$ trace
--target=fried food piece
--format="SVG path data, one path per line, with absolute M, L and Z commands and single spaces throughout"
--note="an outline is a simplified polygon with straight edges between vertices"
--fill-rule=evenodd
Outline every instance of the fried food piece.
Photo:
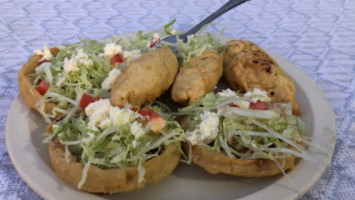
M 170 48 L 166 47 L 154 49 L 134 60 L 115 81 L 112 85 L 110 100 L 112 105 L 123 106 L 127 102 L 135 107 L 139 107 L 143 104 L 153 102 L 156 98 L 160 96 L 169 88 L 173 81 L 178 70 L 178 63 L 175 55 Z
M 228 156 L 220 152 L 205 149 L 204 147 L 198 146 L 192 146 L 192 162 L 197 165 L 204 168 L 208 172 L 212 174 L 216 174 L 220 173 L 232 175 L 236 176 L 249 177 L 263 177 L 276 175 L 282 173 L 278 166 L 276 165 L 274 161 L 266 159 L 262 159 L 246 160 L 234 158 Z M 295 163 L 298 158 L 292 155 L 283 159 L 278 160 L 284 171 L 291 170 L 295 168 Z M 185 150 L 188 151 L 188 145 L 186 142 L 184 145 Z
M 295 86 L 293 81 L 270 56 L 259 47 L 251 42 L 247 41 L 231 40 L 227 46 L 224 53 L 224 75 L 231 87 L 235 90 L 241 89 L 245 91 L 251 91 L 255 88 L 267 91 L 272 103 L 277 102 L 291 102 L 292 106 L 293 114 L 301 115 L 301 113 L 298 104 L 295 99 Z
M 42 95 L 38 92 L 37 88 L 33 85 L 32 80 L 27 76 L 30 74 L 35 73 L 35 68 L 40 65 L 39 60 L 43 57 L 38 55 L 34 55 L 29 58 L 29 59 L 27 63 L 25 63 L 19 72 L 18 77 L 18 82 L 20 90 L 20 92 L 26 104 L 33 109 L 38 111 L 39 109 L 39 102 L 42 97 Z M 57 105 L 49 102 L 45 103 L 45 110 L 44 108 L 45 113 L 51 113 L 52 109 Z M 56 56 L 59 51 L 59 49 L 57 48 L 53 48 L 50 50 L 53 56 Z
M 190 60 L 190 66 L 182 66 L 173 84 L 172 89 L 172 99 L 176 102 L 183 104 L 191 104 L 197 100 L 201 98 L 206 94 L 213 91 L 223 73 L 223 59 L 221 55 L 215 52 L 207 51 L 202 54 L 201 56 L 195 57 Z
M 142 165 L 146 171 L 143 182 L 138 185 L 138 167 L 115 168 L 103 170 L 94 165 L 90 165 L 87 175 L 87 179 L 81 188 L 81 190 L 93 193 L 106 193 L 111 194 L 121 192 L 128 192 L 141 189 L 146 186 L 144 185 L 156 183 L 172 173 L 172 172 L 179 163 L 181 154 L 176 147 L 176 145 L 180 146 L 180 143 L 174 143 L 164 147 L 162 154 L 143 163 Z M 69 156 L 70 163 L 67 163 L 64 155 L 65 151 L 64 146 L 57 142 L 49 144 L 49 152 L 52 168 L 58 177 L 70 185 L 76 188 L 82 176 L 82 172 L 85 165 L 72 155 Z

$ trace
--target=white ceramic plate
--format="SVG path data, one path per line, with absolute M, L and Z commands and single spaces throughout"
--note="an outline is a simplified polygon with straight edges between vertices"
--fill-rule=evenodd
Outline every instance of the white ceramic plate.
M 325 148 L 327 152 L 323 152 L 313 147 L 308 148 L 310 155 L 322 164 L 318 165 L 302 160 L 293 171 L 289 172 L 287 177 L 281 175 L 267 178 L 242 178 L 223 175 L 210 175 L 201 168 L 192 165 L 180 164 L 174 172 L 162 181 L 154 185 L 150 185 L 139 191 L 128 193 L 112 195 L 96 195 L 83 192 L 69 186 L 58 178 L 51 169 L 48 152 L 48 146 L 42 143 L 41 135 L 45 130 L 46 125 L 39 114 L 27 108 L 20 94 L 16 97 L 9 111 L 6 126 L 6 143 L 10 157 L 17 171 L 28 185 L 44 199 L 73 199 L 77 200 L 84 199 L 157 199 L 262 199 L 296 199 L 309 190 L 320 178 L 330 163 L 335 145 L 336 133 L 336 126 L 333 112 L 325 96 L 316 84 L 300 69 L 278 55 L 267 51 L 294 80 L 296 85 L 296 98 L 303 113 L 302 118 L 307 124 L 307 130 L 313 143 Z M 226 41 L 231 38 L 221 36 L 222 41 Z M 120 37 L 129 37 L 129 34 Z

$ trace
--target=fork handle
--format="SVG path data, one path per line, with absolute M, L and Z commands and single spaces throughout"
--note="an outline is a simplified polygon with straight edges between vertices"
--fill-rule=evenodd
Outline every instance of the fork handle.
M 194 34 L 199 30 L 205 25 L 211 22 L 215 19 L 231 9 L 249 0 L 231 0 L 229 1 L 216 11 L 210 15 L 201 22 L 192 28 L 190 30 L 183 34 L 183 37 L 186 41 L 187 36 L 190 35 Z

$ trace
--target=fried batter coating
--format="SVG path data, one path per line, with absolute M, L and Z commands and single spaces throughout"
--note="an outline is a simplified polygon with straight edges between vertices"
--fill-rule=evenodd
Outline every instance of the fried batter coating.
M 301 115 L 298 104 L 295 99 L 295 86 L 293 81 L 270 56 L 259 47 L 251 42 L 247 41 L 231 40 L 227 46 L 224 53 L 224 75 L 231 87 L 235 90 L 241 89 L 245 91 L 251 91 L 255 88 L 258 88 L 267 92 L 273 103 L 276 102 L 291 102 L 292 106 L 293 114 Z
M 206 94 L 213 91 L 223 73 L 223 59 L 221 55 L 215 52 L 209 51 L 205 51 L 201 56 L 195 57 L 190 60 L 190 65 L 181 67 L 179 72 L 172 87 L 172 99 L 176 102 L 183 104 L 191 104 L 197 100 L 201 98 Z
M 127 102 L 135 107 L 139 107 L 143 104 L 153 102 L 156 98 L 160 96 L 169 88 L 173 81 L 178 70 L 178 63 L 175 55 L 170 48 L 166 47 L 154 49 L 134 60 L 115 81 L 112 85 L 110 100 L 112 105 L 123 106 Z

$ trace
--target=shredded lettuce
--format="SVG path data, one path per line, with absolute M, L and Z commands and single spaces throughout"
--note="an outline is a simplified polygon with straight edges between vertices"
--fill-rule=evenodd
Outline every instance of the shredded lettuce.
M 202 55 L 203 52 L 208 51 L 212 51 L 219 52 L 221 49 L 223 45 L 222 44 L 217 38 L 213 36 L 209 33 L 202 33 L 205 28 L 211 24 L 207 24 L 199 30 L 196 34 L 190 35 L 188 37 L 186 42 L 178 37 L 177 38 L 177 43 L 172 46 L 176 46 L 176 51 L 175 51 L 181 65 L 181 66 L 185 66 L 187 67 L 189 66 L 189 62 L 191 58 Z
M 111 124 L 110 126 L 103 128 L 98 125 L 94 127 L 89 122 L 89 118 L 84 112 L 80 111 L 74 114 L 66 120 L 62 120 L 52 126 L 52 133 L 46 133 L 43 142 L 50 142 L 56 137 L 60 144 L 65 145 L 65 156 L 73 155 L 81 160 L 85 165 L 81 180 L 78 185 L 79 189 L 84 183 L 86 178 L 86 174 L 90 164 L 95 165 L 102 169 L 108 169 L 118 167 L 124 167 L 137 166 L 139 178 L 138 182 L 141 183 L 144 179 L 145 170 L 141 164 L 146 161 L 160 155 L 164 149 L 164 145 L 167 145 L 184 140 L 183 139 L 184 132 L 177 121 L 168 120 L 165 129 L 159 134 L 147 131 L 141 136 L 137 138 L 132 132 L 132 123 L 144 123 L 136 119 L 130 119 L 125 123 L 118 125 Z M 180 152 L 182 152 L 181 148 L 177 146 Z M 137 115 L 139 111 L 135 111 Z
M 268 110 L 256 110 L 231 107 L 231 105 L 241 100 L 246 101 L 252 101 L 253 96 L 246 96 L 236 93 L 233 95 L 226 96 L 209 93 L 203 98 L 191 105 L 179 110 L 176 114 L 185 116 L 185 128 L 187 139 L 189 135 L 201 122 L 201 116 L 206 111 L 218 113 L 219 117 L 219 124 L 218 133 L 214 141 L 207 144 L 203 143 L 197 144 L 211 150 L 216 150 L 234 158 L 249 159 L 269 159 L 274 161 L 285 158 L 291 155 L 315 162 L 313 158 L 309 157 L 306 151 L 300 144 L 308 144 L 309 142 L 305 136 L 306 130 L 305 124 L 299 117 L 292 115 L 292 105 L 283 103 L 272 104 L 268 103 Z
M 37 67 L 35 73 L 29 75 L 34 85 L 38 86 L 41 80 L 44 80 L 51 84 L 47 93 L 43 97 L 39 103 L 40 112 L 48 123 L 59 116 L 72 114 L 76 111 L 82 95 L 85 93 L 92 96 L 104 98 L 109 97 L 109 91 L 102 89 L 102 83 L 107 77 L 112 68 L 109 61 L 103 57 L 105 44 L 95 40 L 81 39 L 79 42 L 69 46 L 61 46 L 59 52 L 50 62 L 46 62 Z M 138 52 L 141 54 L 148 52 L 151 48 L 150 44 L 153 39 L 154 32 L 143 33 L 142 31 L 138 31 L 130 40 L 120 39 L 113 39 L 113 43 L 122 47 L 123 51 L 121 56 L 134 52 Z M 66 63 L 75 56 L 80 58 L 76 63 L 76 66 L 69 71 L 65 67 Z M 162 38 L 172 33 L 172 27 L 176 20 L 164 26 L 165 33 L 158 37 Z M 53 113 L 45 113 L 45 103 L 53 103 L 59 106 L 51 111 Z M 123 69 L 129 65 L 135 58 L 128 57 L 119 67 Z M 84 53 L 84 59 L 82 53 Z

